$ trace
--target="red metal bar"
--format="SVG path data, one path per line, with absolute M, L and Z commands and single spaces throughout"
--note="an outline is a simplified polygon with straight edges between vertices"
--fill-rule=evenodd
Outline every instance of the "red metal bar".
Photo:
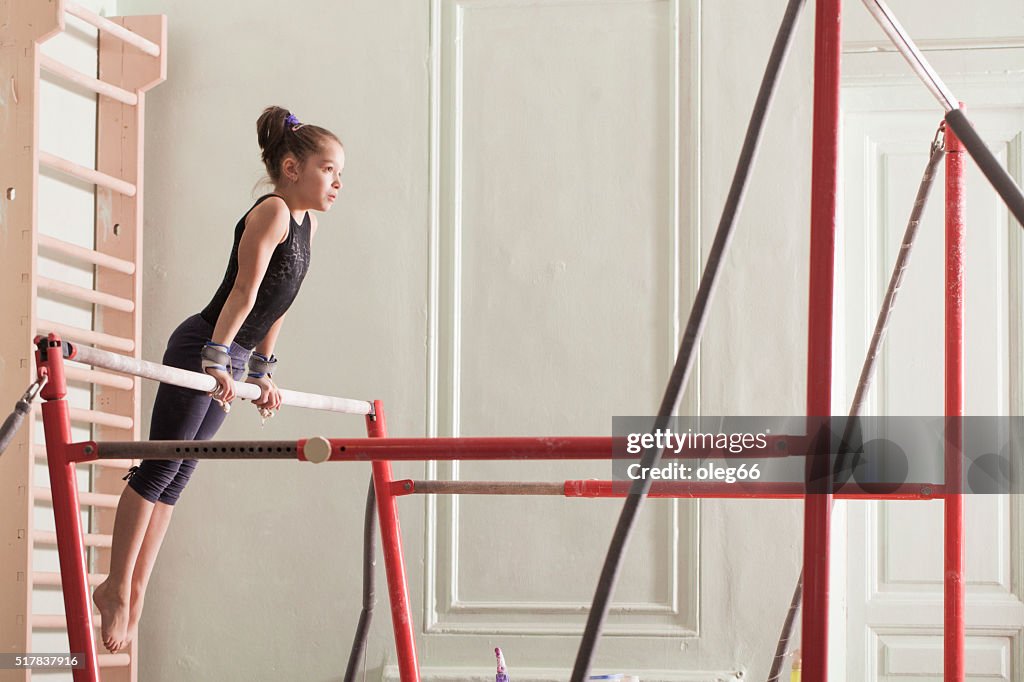
M 337 438 L 327 439 L 331 447 L 330 461 L 413 460 L 592 460 L 610 459 L 613 455 L 613 437 L 467 437 L 462 438 L 388 438 L 383 440 L 369 439 Z M 802 436 L 768 436 L 768 447 L 761 449 L 748 449 L 734 454 L 722 449 L 686 449 L 678 455 L 668 451 L 663 455 L 663 459 L 684 458 L 737 458 L 782 457 L 806 454 L 809 438 Z M 305 460 L 304 450 L 309 438 L 297 442 L 299 460 Z
M 37 374 L 41 378 L 45 373 L 49 379 L 40 394 L 45 401 L 42 405 L 42 416 L 44 428 L 63 595 L 67 624 L 70 653 L 83 656 L 85 667 L 73 670 L 74 682 L 99 682 L 98 661 L 96 654 L 83 542 L 75 463 L 66 457 L 66 448 L 71 442 L 71 426 L 66 394 L 67 390 L 64 372 L 61 339 L 55 334 L 50 334 L 44 343 L 44 350 L 36 349 Z
M 832 345 L 834 266 L 838 172 L 841 29 L 841 0 L 817 0 L 815 28 L 814 109 L 813 115 L 810 260 L 808 327 L 807 415 L 812 416 L 831 416 Z M 804 536 L 802 642 L 801 646 L 805 678 L 819 682 L 827 681 L 830 538 L 831 494 L 812 494 L 805 497 Z M 815 456 L 807 458 L 808 482 L 820 478 L 822 464 Z
M 945 232 L 946 259 L 945 278 L 945 407 L 946 425 L 945 458 L 946 486 L 952 490 L 944 498 L 944 679 L 948 682 L 963 682 L 965 674 L 964 645 L 965 621 L 964 545 L 962 478 L 962 437 L 964 354 L 963 336 L 964 216 L 964 148 L 952 129 L 946 128 Z
M 647 496 L 657 498 L 702 498 L 749 499 L 802 499 L 804 495 L 804 485 L 800 483 L 776 482 L 747 482 L 740 484 L 697 482 L 666 482 L 654 484 Z M 834 495 L 836 499 L 930 500 L 942 497 L 945 491 L 944 486 L 925 483 L 904 483 L 891 492 L 869 492 L 849 484 Z M 628 494 L 621 481 L 599 480 L 568 480 L 551 486 L 561 486 L 561 496 L 577 498 L 621 498 Z M 409 478 L 391 482 L 391 491 L 396 497 L 424 493 L 416 481 Z M 458 491 L 458 483 L 473 483 L 456 481 L 449 491 L 428 494 L 463 494 Z M 500 492 L 491 494 L 506 494 L 527 495 L 548 493 L 512 493 Z
M 339 438 L 327 439 L 331 447 L 330 461 L 415 460 L 442 460 L 589 459 L 610 459 L 612 455 L 612 437 L 517 438 L 482 437 L 478 438 L 387 438 L 382 440 Z M 306 442 L 312 439 L 303 439 L 298 442 L 298 458 L 304 461 Z
M 688 482 L 684 483 L 654 483 L 649 497 L 680 498 L 770 499 L 799 499 L 804 497 L 804 484 L 798 483 L 759 482 L 727 483 Z M 918 500 L 934 499 L 942 494 L 943 487 L 929 484 L 918 484 L 906 483 L 889 493 L 873 493 L 856 489 L 856 486 L 848 486 L 849 492 L 840 491 L 833 496 L 840 499 L 885 499 Z M 564 483 L 565 497 L 624 497 L 626 493 L 619 491 L 623 484 L 617 481 L 571 480 Z
M 387 579 L 400 676 L 401 682 L 419 682 L 419 672 L 411 608 L 401 540 L 401 533 L 396 499 L 392 492 L 393 477 L 390 461 L 373 461 L 372 468 L 382 542 L 382 547 Z M 370 437 L 386 439 L 387 433 L 385 415 L 381 401 L 374 401 L 374 415 L 366 416 L 367 432 Z

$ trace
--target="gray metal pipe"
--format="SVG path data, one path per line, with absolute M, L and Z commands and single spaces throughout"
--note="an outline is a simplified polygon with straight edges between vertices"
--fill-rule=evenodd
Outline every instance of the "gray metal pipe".
M 950 111 L 959 108 L 959 102 L 928 62 L 887 5 L 881 0 L 863 0 L 865 6 L 878 23 L 913 70 L 946 111 Z
M 96 442 L 96 452 L 89 452 L 90 446 L 86 446 L 85 455 L 95 455 L 97 459 L 221 459 L 298 459 L 297 440 L 281 441 L 164 441 L 110 441 Z

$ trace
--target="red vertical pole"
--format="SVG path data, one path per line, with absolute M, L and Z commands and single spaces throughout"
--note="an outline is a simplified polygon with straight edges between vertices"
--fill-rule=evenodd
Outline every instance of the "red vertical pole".
M 944 498 L 944 679 L 948 682 L 963 682 L 965 673 L 964 650 L 965 622 L 964 547 L 962 476 L 962 436 L 964 356 L 963 342 L 964 200 L 964 148 L 952 129 L 946 127 L 945 208 L 945 414 L 946 418 L 945 463 L 947 493 Z
M 391 493 L 392 473 L 390 461 L 374 461 L 372 467 L 385 566 L 401 682 L 419 682 L 419 673 L 409 593 L 403 555 L 396 497 Z M 374 415 L 367 415 L 367 431 L 369 437 L 387 437 L 387 431 L 382 401 L 374 401 Z
M 98 661 L 96 654 L 80 514 L 75 463 L 67 458 L 67 445 L 72 441 L 61 341 L 55 334 L 50 334 L 48 338 L 40 342 L 36 352 L 37 372 L 41 375 L 45 369 L 48 380 L 40 394 L 45 401 L 42 405 L 42 416 L 44 428 L 62 587 L 67 623 L 70 653 L 84 657 L 84 668 L 72 670 L 74 682 L 99 682 Z
M 817 0 L 815 27 L 814 104 L 812 151 L 811 217 L 808 334 L 807 413 L 809 417 L 829 417 L 831 412 L 833 296 L 838 175 L 841 30 L 841 0 Z M 801 651 L 805 678 L 819 682 L 827 681 L 831 493 L 809 493 L 805 498 L 804 523 L 803 602 Z M 822 463 L 808 456 L 808 480 L 813 479 L 821 469 Z

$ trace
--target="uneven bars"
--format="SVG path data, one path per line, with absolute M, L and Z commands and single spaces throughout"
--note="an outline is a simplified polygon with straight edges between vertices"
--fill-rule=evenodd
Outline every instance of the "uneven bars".
M 218 384 L 212 376 L 137 359 L 82 345 L 72 344 L 72 354 L 68 359 L 93 366 L 204 392 L 211 392 Z M 373 414 L 373 407 L 371 402 L 280 389 L 283 404 L 304 408 L 363 415 Z M 253 384 L 235 382 L 235 388 L 237 397 L 247 400 L 258 399 L 261 394 L 259 387 Z
M 940 103 L 946 113 L 945 119 L 1020 225 L 1024 227 L 1024 196 L 1017 184 L 980 137 L 960 107 L 959 101 L 948 88 L 928 62 L 883 0 L 862 0 L 865 6 L 919 78 Z

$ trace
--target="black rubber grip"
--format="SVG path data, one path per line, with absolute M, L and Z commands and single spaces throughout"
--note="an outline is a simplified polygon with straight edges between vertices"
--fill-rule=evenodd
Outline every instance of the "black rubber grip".
M 1003 200 L 1011 213 L 1020 225 L 1024 226 L 1024 195 L 1013 179 L 978 134 L 962 110 L 956 109 L 948 112 L 945 119 L 993 187 Z

